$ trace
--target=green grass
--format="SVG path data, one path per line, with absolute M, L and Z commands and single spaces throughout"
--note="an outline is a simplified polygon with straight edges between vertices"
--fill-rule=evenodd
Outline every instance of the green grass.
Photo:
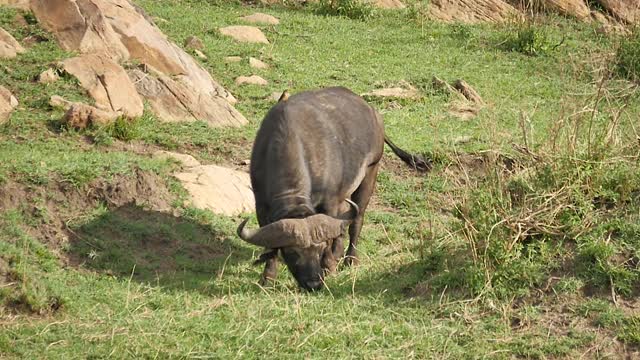
M 639 177 L 637 128 L 640 100 L 627 82 L 603 78 L 601 69 L 614 70 L 619 62 L 607 54 L 615 52 L 618 40 L 596 35 L 591 25 L 550 16 L 536 19 L 535 26 L 442 24 L 424 20 L 425 3 L 419 2 L 402 11 L 380 11 L 371 16 L 358 16 L 362 8 L 345 1 L 333 17 L 320 14 L 317 6 L 252 7 L 235 2 L 185 0 L 139 1 L 150 15 L 168 20 L 156 22 L 177 45 L 190 35 L 201 37 L 208 59 L 201 64 L 239 100 L 237 107 L 250 122 L 242 129 L 211 129 L 204 123 L 161 123 L 147 110 L 141 119 L 83 131 L 68 130 L 59 124 L 61 112 L 47 106 L 50 95 L 91 102 L 71 77 L 46 86 L 32 80 L 50 64 L 73 55 L 63 51 L 28 17 L 30 25 L 20 29 L 13 20 L 17 12 L 0 7 L 0 25 L 21 41 L 31 34 L 45 38 L 15 60 L 0 60 L 0 82 L 15 93 L 21 104 L 0 131 L 0 183 L 38 194 L 13 206 L 0 188 L 0 200 L 12 205 L 0 215 L 0 358 L 272 358 L 560 358 L 632 356 L 640 344 L 638 315 L 632 313 L 639 290 Z M 252 265 L 260 250 L 241 242 L 234 233 L 239 218 L 223 217 L 184 206 L 184 189 L 168 178 L 173 166 L 146 155 L 158 149 L 189 153 L 205 163 L 234 164 L 249 157 L 251 142 L 262 117 L 273 104 L 270 94 L 342 84 L 359 93 L 407 81 L 422 92 L 420 100 L 371 101 L 384 115 L 387 134 L 401 147 L 433 156 L 435 167 L 430 175 L 418 176 L 403 167 L 387 149 L 360 243 L 361 265 L 327 278 L 327 290 L 310 294 L 299 291 L 283 265 L 275 286 L 264 289 L 257 284 L 261 268 Z M 134 205 L 112 207 L 99 200 L 56 208 L 45 194 L 63 185 L 89 192 L 94 181 L 129 178 L 140 171 L 157 173 L 167 181 L 177 216 Z M 238 18 L 258 10 L 280 17 L 281 25 L 262 27 L 271 44 L 239 44 L 218 34 L 217 27 L 239 24 Z M 475 118 L 465 121 L 448 112 L 456 97 L 432 89 L 433 75 L 450 82 L 462 78 L 479 92 L 486 104 Z M 246 61 L 225 64 L 222 58 L 233 55 L 258 57 L 272 66 L 267 70 L 252 70 Z M 234 77 L 256 73 L 270 81 L 267 87 L 236 86 Z M 68 239 L 55 243 L 43 234 L 63 222 Z

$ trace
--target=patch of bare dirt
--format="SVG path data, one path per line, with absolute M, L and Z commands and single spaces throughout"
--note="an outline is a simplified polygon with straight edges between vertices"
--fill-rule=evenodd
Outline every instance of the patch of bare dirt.
M 112 208 L 131 203 L 159 211 L 170 211 L 170 204 L 174 197 L 169 192 L 164 182 L 158 175 L 138 169 L 132 174 L 119 176 L 112 180 L 99 179 L 79 188 L 67 183 L 53 181 L 46 187 L 32 187 L 9 180 L 0 187 L 0 208 L 4 211 L 17 210 L 27 214 L 39 223 L 27 229 L 28 233 L 43 242 L 56 252 L 68 242 L 69 234 L 68 223 L 82 219 L 101 202 Z

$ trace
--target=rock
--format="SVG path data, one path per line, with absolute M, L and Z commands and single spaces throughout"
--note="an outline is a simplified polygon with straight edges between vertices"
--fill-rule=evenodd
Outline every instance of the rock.
M 432 87 L 436 90 L 441 91 L 458 96 L 461 99 L 465 99 L 463 95 L 455 89 L 455 88 L 445 81 L 441 79 L 436 76 L 435 75 L 432 79 Z
M 112 27 L 95 1 L 85 0 L 76 1 L 66 0 L 31 0 L 31 7 L 41 26 L 46 30 L 54 34 L 62 48 L 69 51 L 79 51 L 83 53 L 100 53 L 107 54 L 117 60 L 127 60 L 131 56 L 116 32 Z
M 52 95 L 50 99 L 49 104 L 51 107 L 56 108 L 64 109 L 65 111 L 69 109 L 74 103 L 66 100 L 60 96 L 56 95 Z
M 246 16 L 240 18 L 240 20 L 247 22 L 256 24 L 273 25 L 278 25 L 280 20 L 273 16 L 267 14 L 261 13 L 254 13 L 254 14 Z
M 225 57 L 224 60 L 227 63 L 233 63 L 242 61 L 242 57 L 238 56 L 227 56 L 229 57 Z
M 144 107 L 142 99 L 123 68 L 112 60 L 105 56 L 101 55 L 88 54 L 66 60 L 62 62 L 62 66 L 66 72 L 78 78 L 82 87 L 86 89 L 95 100 L 97 108 L 121 114 L 129 118 L 136 118 L 143 114 Z
M 269 65 L 256 58 L 250 57 L 249 59 L 249 63 L 252 68 L 261 69 L 265 69 L 269 68 Z
M 582 0 L 544 0 L 542 5 L 548 10 L 552 10 L 557 12 L 565 16 L 569 16 L 584 20 L 585 19 L 589 19 L 590 14 L 590 10 L 586 3 Z
M 160 150 L 153 153 L 152 157 L 160 159 L 172 159 L 177 161 L 183 166 L 188 168 L 192 167 L 201 166 L 200 162 L 192 156 L 187 154 L 183 154 L 172 152 Z
M 72 104 L 65 114 L 62 120 L 68 126 L 77 129 L 84 129 L 90 126 L 103 126 L 111 123 L 117 119 L 119 115 L 117 113 L 103 110 L 81 103 L 72 103 Z
M 198 209 L 209 210 L 215 213 L 230 216 L 237 215 L 243 213 L 253 212 L 255 208 L 255 202 L 251 186 L 249 174 L 214 165 L 205 165 L 190 168 L 185 172 L 175 174 L 175 176 L 182 184 L 189 194 L 191 204 Z
M 18 101 L 8 89 L 0 85 L 0 124 L 6 122 L 9 118 L 12 111 L 19 105 Z
M 220 33 L 226 36 L 228 36 L 239 42 L 259 43 L 270 44 L 266 37 L 259 28 L 254 27 L 250 26 L 227 26 L 219 29 Z
M 199 58 L 203 60 L 207 60 L 208 59 L 206 55 L 199 50 L 195 49 L 194 52 L 195 55 Z
M 600 4 L 616 18 L 628 24 L 635 24 L 640 23 L 640 1 L 636 0 L 597 0 Z
M 247 84 L 255 85 L 264 86 L 268 84 L 268 81 L 259 76 L 255 75 L 250 75 L 252 76 L 240 76 L 235 79 L 235 83 L 238 85 L 242 85 Z
M 370 92 L 361 95 L 367 97 L 380 98 L 387 98 L 410 99 L 416 99 L 420 97 L 418 90 L 406 83 L 404 87 L 391 87 L 376 89 Z
M 630 32 L 624 25 L 620 23 L 614 18 L 597 11 L 593 11 L 591 14 L 592 18 L 602 25 L 595 30 L 601 34 L 612 34 L 612 33 L 624 35 L 628 35 Z
M 25 10 L 29 10 L 30 6 L 30 4 L 29 6 L 30 0 L 0 0 L 0 5 L 8 6 L 9 7 L 21 9 Z
M 184 46 L 189 49 L 204 50 L 204 45 L 200 39 L 198 37 L 194 36 L 189 36 L 185 41 L 185 42 Z
M 25 50 L 15 39 L 11 34 L 4 30 L 5 29 L 0 28 L 0 58 L 8 59 L 17 57 L 17 54 L 25 53 Z
M 487 21 L 490 22 L 501 22 L 518 16 L 519 12 L 512 6 L 503 0 L 432 0 L 429 4 L 429 14 L 432 18 L 448 22 L 453 22 L 457 21 L 467 23 L 474 23 Z
M 170 77 L 158 72 L 146 73 L 138 69 L 131 69 L 128 73 L 138 92 L 149 101 L 150 106 L 160 120 L 169 122 L 192 121 L 201 120 L 213 127 L 228 126 L 242 126 L 248 122 L 234 107 L 221 97 L 206 96 L 202 94 L 195 93 L 184 84 Z
M 480 96 L 475 89 L 474 89 L 468 84 L 463 80 L 459 79 L 454 83 L 453 87 L 457 90 L 468 100 L 473 103 L 478 104 L 484 104 L 484 102 Z
M 32 7 L 34 14 L 42 26 L 54 35 L 63 48 L 70 51 L 79 51 L 83 53 L 104 53 L 116 60 L 134 60 L 172 78 L 183 85 L 192 98 L 219 97 L 234 105 L 236 99 L 213 79 L 209 73 L 194 59 L 177 45 L 169 41 L 165 35 L 133 6 L 131 2 L 127 0 L 32 0 Z M 226 114 L 218 114 L 224 118 Z
M 375 7 L 383 9 L 403 9 L 407 7 L 399 0 L 375 0 L 371 2 Z
M 38 77 L 38 82 L 43 84 L 52 83 L 56 81 L 60 78 L 58 74 L 55 69 L 50 68 L 41 73 Z

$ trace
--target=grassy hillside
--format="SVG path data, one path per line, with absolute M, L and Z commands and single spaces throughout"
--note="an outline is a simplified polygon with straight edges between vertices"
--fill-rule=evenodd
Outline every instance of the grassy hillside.
M 258 7 L 232 2 L 193 0 L 137 0 L 176 44 L 195 34 L 205 43 L 205 68 L 240 100 L 237 107 L 251 122 L 241 129 L 210 129 L 204 123 L 162 124 L 148 111 L 140 120 L 77 132 L 60 125 L 61 112 L 47 105 L 51 94 L 91 102 L 71 77 L 46 86 L 33 81 L 39 73 L 68 56 L 30 15 L 0 7 L 0 26 L 31 47 L 15 60 L 0 60 L 0 82 L 18 97 L 20 104 L 0 133 L 0 358 L 453 358 L 632 358 L 640 356 L 640 281 L 640 98 L 635 81 L 640 77 L 640 34 L 627 37 L 600 34 L 597 26 L 554 17 L 535 18 L 524 24 L 482 25 L 442 24 L 425 19 L 422 3 L 396 12 L 374 11 L 354 5 L 335 17 L 319 5 Z M 256 284 L 262 269 L 251 264 L 260 250 L 241 242 L 234 233 L 239 219 L 218 216 L 185 206 L 185 192 L 170 175 L 177 165 L 148 155 L 157 149 L 189 153 L 202 162 L 234 166 L 249 156 L 253 135 L 272 102 L 271 93 L 343 85 L 359 93 L 409 82 L 421 92 L 419 100 L 369 100 L 383 113 L 387 132 L 398 145 L 431 156 L 436 167 L 426 176 L 411 172 L 387 150 L 362 236 L 360 265 L 328 278 L 325 292 L 302 293 L 282 265 L 276 286 L 263 288 Z M 281 25 L 261 27 L 272 44 L 242 45 L 218 34 L 218 27 L 240 24 L 238 18 L 258 10 L 279 17 Z M 433 75 L 450 82 L 462 78 L 479 92 L 485 104 L 476 116 L 466 120 L 453 115 L 458 98 L 432 87 Z M 255 73 L 270 81 L 267 87 L 234 85 L 235 77 Z M 271 69 L 253 70 L 247 62 L 249 55 L 271 64 Z M 239 63 L 225 63 L 222 58 L 234 55 L 246 57 Z

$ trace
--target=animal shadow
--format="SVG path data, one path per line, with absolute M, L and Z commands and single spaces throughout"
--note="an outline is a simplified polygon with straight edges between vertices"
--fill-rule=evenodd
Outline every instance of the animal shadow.
M 174 217 L 170 214 L 147 210 L 134 205 L 126 205 L 109 211 L 86 223 L 72 230 L 69 261 L 74 265 L 117 276 L 174 290 L 195 290 L 211 296 L 221 290 L 215 286 L 217 281 L 221 279 L 225 267 L 232 267 L 236 264 L 250 262 L 252 254 L 250 249 L 238 246 L 227 238 L 228 230 L 223 229 L 223 225 L 204 225 L 187 218 Z

